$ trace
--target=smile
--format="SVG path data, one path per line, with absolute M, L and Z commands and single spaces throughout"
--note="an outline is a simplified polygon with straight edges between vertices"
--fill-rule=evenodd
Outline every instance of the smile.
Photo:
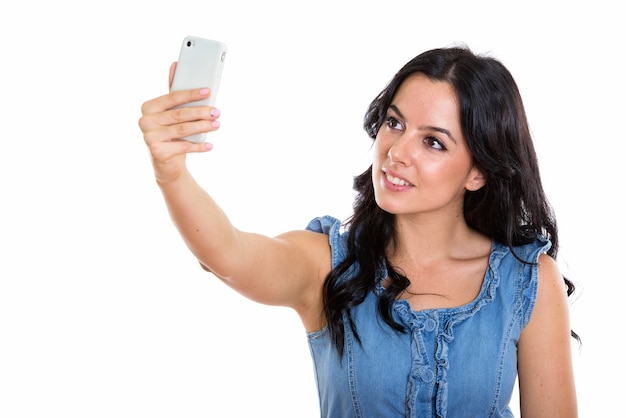
M 395 177 L 390 174 L 386 172 L 384 172 L 385 177 L 388 182 L 394 184 L 392 185 L 401 186 L 412 186 L 412 184 L 407 182 L 401 178 Z

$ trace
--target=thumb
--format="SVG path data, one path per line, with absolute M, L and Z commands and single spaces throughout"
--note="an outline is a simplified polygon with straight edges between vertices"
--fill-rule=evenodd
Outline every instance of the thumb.
M 172 83 L 177 64 L 177 62 L 173 62 L 170 67 L 169 72 L 169 88 L 171 88 Z

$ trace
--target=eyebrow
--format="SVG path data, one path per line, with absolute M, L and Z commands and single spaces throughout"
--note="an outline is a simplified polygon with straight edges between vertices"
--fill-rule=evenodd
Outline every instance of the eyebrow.
M 435 126 L 421 126 L 417 129 L 424 130 L 430 130 L 442 133 L 449 137 L 456 145 L 457 142 L 453 135 L 452 135 L 450 131 L 444 128 Z M 396 105 L 392 104 L 388 107 L 400 116 L 400 118 L 405 119 L 407 119 L 406 118 Z

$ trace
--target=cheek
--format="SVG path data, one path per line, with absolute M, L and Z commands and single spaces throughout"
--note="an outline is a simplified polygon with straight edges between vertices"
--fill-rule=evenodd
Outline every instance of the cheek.
M 374 165 L 381 166 L 386 160 L 388 153 L 388 149 L 385 145 L 384 141 L 377 137 L 372 146 L 372 151 L 373 155 L 372 156 Z
M 442 177 L 449 179 L 450 187 L 453 187 L 464 192 L 469 178 L 470 178 L 471 168 L 469 164 L 460 163 L 454 164 L 447 167 L 442 171 Z
M 427 185 L 434 188 L 434 193 L 452 193 L 456 191 L 464 189 L 468 173 L 468 167 L 463 164 L 454 163 L 450 165 L 450 161 L 434 160 L 421 160 L 421 164 L 419 164 L 419 177 L 423 186 Z

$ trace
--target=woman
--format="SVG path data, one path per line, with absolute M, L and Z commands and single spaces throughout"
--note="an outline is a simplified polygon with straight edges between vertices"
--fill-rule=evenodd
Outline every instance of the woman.
M 571 355 L 567 296 L 574 288 L 559 272 L 555 259 L 558 248 L 557 226 L 542 188 L 535 154 L 518 88 L 508 70 L 493 58 L 477 56 L 464 47 L 429 50 L 407 63 L 368 107 L 364 127 L 374 142 L 373 164 L 355 180 L 356 197 L 353 216 L 344 224 L 330 216 L 314 219 L 305 230 L 289 232 L 273 238 L 239 231 L 204 190 L 194 180 L 184 164 L 186 153 L 209 151 L 213 146 L 176 140 L 186 135 L 219 129 L 219 110 L 206 107 L 172 109 L 178 105 L 204 98 L 211 93 L 206 89 L 171 93 L 144 103 L 140 125 L 151 153 L 156 178 L 174 222 L 188 246 L 203 266 L 241 294 L 258 302 L 291 307 L 299 314 L 308 335 L 315 366 L 322 417 L 510 417 L 509 401 L 518 376 L 521 415 L 535 417 L 576 417 L 577 409 Z

